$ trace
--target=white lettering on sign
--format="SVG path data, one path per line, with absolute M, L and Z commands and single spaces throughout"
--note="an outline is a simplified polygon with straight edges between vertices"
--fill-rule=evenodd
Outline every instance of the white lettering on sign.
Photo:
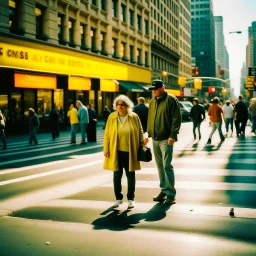
M 43 85 L 44 81 L 44 78 L 40 76 L 39 78 L 39 76 L 35 76 L 25 75 L 25 78 L 24 78 L 26 82 L 31 82 L 42 83 Z

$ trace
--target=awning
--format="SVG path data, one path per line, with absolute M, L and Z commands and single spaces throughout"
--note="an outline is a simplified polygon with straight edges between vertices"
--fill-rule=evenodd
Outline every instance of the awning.
M 118 80 L 119 86 L 119 91 L 122 92 L 150 92 L 145 88 L 144 88 L 146 85 L 147 84 L 137 83 L 138 82 L 122 81 Z

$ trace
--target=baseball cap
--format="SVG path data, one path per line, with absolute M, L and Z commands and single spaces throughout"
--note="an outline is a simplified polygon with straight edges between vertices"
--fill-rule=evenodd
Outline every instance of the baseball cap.
M 164 85 L 163 81 L 161 80 L 153 80 L 152 83 L 152 87 L 149 87 L 149 90 L 155 90 L 163 87 Z

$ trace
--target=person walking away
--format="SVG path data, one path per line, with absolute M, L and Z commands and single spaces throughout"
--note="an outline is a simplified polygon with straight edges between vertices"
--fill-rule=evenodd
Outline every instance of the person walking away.
M 199 141 L 201 138 L 201 133 L 200 129 L 201 123 L 205 118 L 205 111 L 204 107 L 200 104 L 198 98 L 194 98 L 193 101 L 193 107 L 191 108 L 190 115 L 191 119 L 192 117 L 193 125 L 193 131 L 194 139 L 196 139 L 196 127 L 198 130 Z
M 5 121 L 6 121 L 4 116 L 1 111 L 0 109 L 0 135 L 3 145 L 4 146 L 0 149 L 3 150 L 7 149 L 7 142 L 5 134 Z
M 233 109 L 234 109 L 232 105 L 230 104 L 230 100 L 227 100 L 225 105 L 223 105 L 222 110 L 223 108 L 224 116 L 226 130 L 226 134 L 228 137 L 229 127 L 230 125 L 231 133 L 231 137 L 233 133 Z
M 35 144 L 38 144 L 37 133 L 40 126 L 40 123 L 38 115 L 36 114 L 34 109 L 33 108 L 29 108 L 29 139 L 29 144 L 32 144 L 33 140 Z
M 103 116 L 103 122 L 104 120 L 103 130 L 104 130 L 109 116 L 111 113 L 111 112 L 108 108 L 108 106 L 106 106 L 104 107 Z
M 145 98 L 143 97 L 139 97 L 138 100 L 138 105 L 135 106 L 133 110 L 133 112 L 135 112 L 139 117 L 143 128 L 144 134 L 147 130 L 147 126 L 148 114 L 149 109 L 148 108 L 145 104 Z
M 76 142 L 76 134 L 79 128 L 79 122 L 77 109 L 75 108 L 73 104 L 71 104 L 69 108 L 69 110 L 67 114 L 68 118 L 69 117 L 71 128 L 71 144 L 75 144 Z
M 154 98 L 151 99 L 149 103 L 149 108 L 147 128 L 148 136 L 152 138 L 153 144 L 153 150 L 158 171 L 160 183 L 160 187 L 161 191 L 158 196 L 153 197 L 153 201 L 164 202 L 167 204 L 174 204 L 176 195 L 175 182 L 174 169 L 172 165 L 173 147 L 180 129 L 182 117 L 181 116 L 180 104 L 177 98 L 173 95 L 169 94 L 165 91 L 165 87 L 163 81 L 159 80 L 153 80 L 152 85 L 148 90 L 152 90 Z M 148 143 L 148 138 L 144 138 L 144 144 Z
M 114 171 L 113 177 L 114 189 L 116 200 L 112 208 L 120 207 L 118 206 L 123 202 L 122 185 L 121 183 L 124 169 L 126 174 L 128 187 L 127 189 L 128 209 L 134 208 L 135 204 L 135 171 L 141 169 L 140 163 L 137 157 L 137 153 L 140 145 L 143 145 L 143 129 L 138 115 L 132 111 L 133 105 L 132 101 L 126 95 L 120 95 L 113 101 L 113 108 L 115 111 L 109 115 L 104 134 L 104 153 L 105 159 L 103 168 L 105 169 Z
M 251 103 L 249 107 L 249 110 L 251 114 L 252 130 L 251 132 L 256 133 L 256 101 L 251 101 Z
M 96 142 L 96 136 L 97 120 L 97 114 L 94 108 L 92 108 L 91 104 L 88 104 L 87 106 L 89 118 L 89 123 L 87 127 L 87 134 L 88 142 Z
M 248 111 L 247 107 L 243 101 L 243 97 L 241 94 L 239 97 L 239 100 L 235 105 L 233 112 L 235 120 L 235 124 L 237 136 L 238 138 L 241 134 L 241 136 L 245 136 L 245 130 L 248 119 Z
M 54 138 L 59 137 L 59 112 L 55 104 L 54 105 L 52 109 L 49 114 L 49 120 L 50 128 L 52 136 L 52 139 L 56 139 Z
M 211 123 L 212 130 L 208 139 L 207 144 L 211 144 L 213 134 L 215 133 L 216 129 L 218 129 L 219 135 L 222 143 L 225 139 L 225 138 L 222 132 L 222 127 L 221 129 L 222 123 L 223 110 L 219 104 L 219 99 L 218 97 L 214 97 L 212 105 L 209 108 L 208 113 Z
M 76 106 L 78 109 L 78 115 L 80 127 L 81 137 L 82 139 L 81 144 L 87 144 L 88 140 L 87 139 L 87 128 L 89 121 L 89 117 L 87 108 L 78 100 L 77 102 L 76 100 Z

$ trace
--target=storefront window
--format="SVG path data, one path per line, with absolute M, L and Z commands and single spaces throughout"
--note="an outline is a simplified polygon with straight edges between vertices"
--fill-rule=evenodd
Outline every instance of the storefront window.
M 84 94 L 82 90 L 78 90 L 80 91 L 76 91 L 76 100 L 77 100 L 81 101 L 84 105 L 85 104 L 84 101 Z
M 2 113 L 6 118 L 8 121 L 8 96 L 6 95 L 0 95 L 0 109 Z
M 39 90 L 37 91 L 38 115 L 40 117 L 48 117 L 50 112 L 52 108 L 52 94 L 51 90 Z
M 28 117 L 28 109 L 31 108 L 35 109 L 35 91 L 31 90 L 24 90 L 24 116 L 27 117 Z
M 62 89 L 58 89 L 54 90 L 54 103 L 59 112 L 59 122 L 61 126 L 64 122 L 65 117 L 64 106 L 64 90 Z
M 95 104 L 95 93 L 92 89 L 90 92 L 89 90 L 89 104 L 91 104 L 94 108 Z

